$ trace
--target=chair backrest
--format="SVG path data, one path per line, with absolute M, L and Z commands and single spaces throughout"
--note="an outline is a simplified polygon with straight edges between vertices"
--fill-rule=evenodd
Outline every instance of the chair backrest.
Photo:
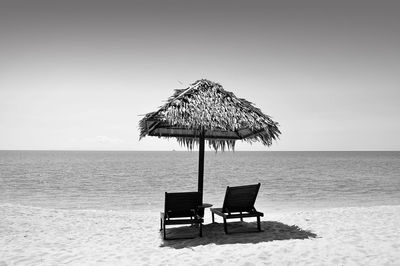
M 259 189 L 261 184 L 259 182 L 258 184 L 242 186 L 230 187 L 228 186 L 227 188 L 223 205 L 223 212 L 248 212 L 254 209 L 255 200 L 256 200 Z
M 201 204 L 201 194 L 198 192 L 185 192 L 169 193 L 165 192 L 165 207 L 164 209 L 166 214 L 170 217 L 186 217 L 193 216 L 193 211 L 191 210 L 196 210 Z

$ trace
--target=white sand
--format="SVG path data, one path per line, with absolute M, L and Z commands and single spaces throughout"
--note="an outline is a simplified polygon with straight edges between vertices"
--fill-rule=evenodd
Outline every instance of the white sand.
M 191 265 L 257 265 L 261 264 L 284 265 L 292 264 L 299 265 L 400 265 L 400 206 L 389 206 L 358 208 L 342 208 L 292 213 L 269 214 L 266 209 L 262 225 L 265 231 L 261 233 L 243 233 L 224 235 L 221 223 L 204 225 L 204 236 L 186 240 L 162 241 L 159 229 L 159 213 L 150 212 L 78 211 L 57 210 L 11 205 L 0 205 L 0 266 L 7 265 Z M 197 234 L 196 228 L 187 227 L 182 229 L 172 229 L 169 235 L 174 236 L 181 234 Z M 246 224 L 245 229 L 239 222 L 229 226 L 232 231 L 255 228 L 255 223 Z M 206 212 L 206 223 L 210 223 L 210 213 Z M 316 234 L 316 238 L 312 237 L 312 233 Z

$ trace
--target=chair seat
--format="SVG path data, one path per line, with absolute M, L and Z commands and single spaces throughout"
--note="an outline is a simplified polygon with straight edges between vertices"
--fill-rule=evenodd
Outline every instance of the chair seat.
M 193 217 L 192 219 L 188 218 L 167 218 L 165 217 L 163 212 L 161 212 L 160 215 L 163 220 L 165 224 L 171 225 L 178 224 L 191 224 L 198 223 L 202 223 L 205 221 L 199 216 Z
M 211 212 L 223 217 L 227 219 L 234 218 L 242 218 L 251 217 L 255 217 L 259 216 L 262 217 L 265 215 L 261 212 L 255 211 L 251 212 L 247 212 L 239 213 L 236 212 L 232 213 L 224 213 L 222 210 L 222 208 L 210 208 Z

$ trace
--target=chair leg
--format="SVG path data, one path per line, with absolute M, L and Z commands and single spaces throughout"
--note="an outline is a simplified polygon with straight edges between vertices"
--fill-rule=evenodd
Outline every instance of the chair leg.
M 202 223 L 200 223 L 199 236 L 202 237 Z
M 228 234 L 227 225 L 226 218 L 224 218 L 224 228 L 225 234 Z
M 161 218 L 160 219 L 160 231 L 162 231 L 163 226 L 163 222 Z
M 215 213 L 211 212 L 212 214 L 212 223 L 215 223 L 214 214 Z
M 164 240 L 168 239 L 166 237 L 166 226 L 164 221 L 163 230 L 163 234 Z
M 261 229 L 260 220 L 260 216 L 257 216 L 257 226 L 259 231 L 263 231 Z

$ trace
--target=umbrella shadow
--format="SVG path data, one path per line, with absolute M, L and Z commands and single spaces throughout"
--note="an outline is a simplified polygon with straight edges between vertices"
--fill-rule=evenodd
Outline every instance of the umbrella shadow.
M 240 244 L 268 242 L 279 240 L 304 239 L 317 238 L 316 234 L 308 230 L 304 230 L 295 225 L 289 225 L 275 221 L 265 221 L 261 223 L 262 232 L 258 232 L 256 222 L 232 222 L 228 223 L 228 227 L 229 235 L 224 234 L 223 223 L 214 223 L 203 225 L 203 237 L 198 237 L 198 228 L 194 226 L 187 226 L 175 228 L 167 228 L 167 237 L 175 240 L 163 240 L 160 247 L 169 247 L 179 249 L 210 244 L 222 245 L 229 244 Z

